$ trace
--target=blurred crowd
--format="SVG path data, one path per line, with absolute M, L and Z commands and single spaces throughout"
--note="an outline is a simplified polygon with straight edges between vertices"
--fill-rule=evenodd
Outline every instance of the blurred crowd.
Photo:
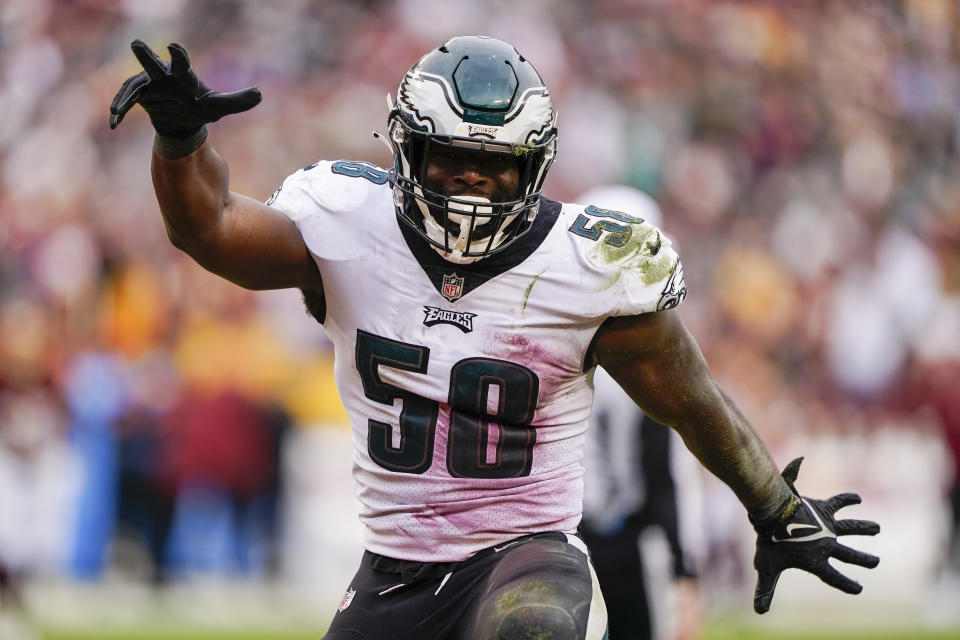
M 153 129 L 138 108 L 113 132 L 107 127 L 108 105 L 123 79 L 139 71 L 128 42 L 139 37 L 161 52 L 168 41 L 182 42 L 207 85 L 226 92 L 257 84 L 265 94 L 261 106 L 210 126 L 212 142 L 230 164 L 233 190 L 265 200 L 287 174 L 318 159 L 350 158 L 388 166 L 390 155 L 369 133 L 384 126 L 387 94 L 418 56 L 454 34 L 485 33 L 511 41 L 536 65 L 552 93 L 559 116 L 560 150 L 544 194 L 565 201 L 594 185 L 618 182 L 644 189 L 662 205 L 665 231 L 679 247 L 690 293 L 681 310 L 713 369 L 776 453 L 796 434 L 923 432 L 942 441 L 956 464 L 960 452 L 960 11 L 952 0 L 813 1 L 477 0 L 249 0 L 5 0 L 0 6 L 0 562 L 9 575 L 64 573 L 83 579 L 102 577 L 134 545 L 148 561 L 144 573 L 160 583 L 183 570 L 265 575 L 275 568 L 283 495 L 283 443 L 289 434 L 346 422 L 333 385 L 329 344 L 295 292 L 248 292 L 204 272 L 168 244 L 148 174 Z M 948 474 L 939 486 L 960 519 L 960 488 Z M 222 530 L 217 544 L 196 531 Z

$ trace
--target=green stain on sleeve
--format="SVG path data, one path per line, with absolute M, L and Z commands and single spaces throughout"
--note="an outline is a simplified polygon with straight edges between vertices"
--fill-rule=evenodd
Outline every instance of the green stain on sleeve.
M 597 263 L 619 266 L 609 286 L 613 286 L 625 271 L 638 271 L 644 284 L 649 285 L 667 278 L 676 264 L 672 252 L 659 253 L 663 240 L 658 230 L 647 223 L 629 224 L 630 234 L 611 234 L 599 242 L 591 252 L 591 256 Z
M 646 261 L 642 264 L 641 275 L 644 284 L 649 285 L 663 280 L 667 278 L 674 268 L 676 263 L 671 256 L 665 255 Z

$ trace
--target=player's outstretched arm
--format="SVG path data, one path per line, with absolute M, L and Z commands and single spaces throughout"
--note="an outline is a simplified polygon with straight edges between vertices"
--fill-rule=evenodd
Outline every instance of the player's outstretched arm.
M 152 175 L 157 198 L 171 242 L 209 270 L 247 288 L 257 289 L 295 287 L 320 290 L 320 275 L 294 223 L 285 216 L 256 200 L 230 191 L 227 165 L 207 141 L 207 124 L 227 115 L 247 111 L 261 101 L 259 89 L 251 88 L 232 93 L 214 92 L 200 80 L 192 69 L 185 49 L 177 43 L 169 45 L 170 63 L 164 61 L 142 41 L 136 39 L 130 46 L 144 70 L 124 82 L 110 106 L 110 126 L 115 129 L 135 103 L 146 110 L 157 133 L 152 157 Z
M 767 512 L 772 513 L 791 498 L 790 488 L 780 478 L 776 465 L 765 445 L 747 421 L 714 381 L 698 346 L 675 309 L 653 313 L 613 319 L 598 337 L 595 348 L 598 361 L 650 417 L 677 430 L 692 453 L 713 473 L 729 486 L 749 510 L 769 502 Z
M 699 348 L 675 310 L 614 319 L 598 337 L 595 353 L 599 362 L 649 416 L 678 430 L 687 446 L 710 471 L 729 486 L 748 510 L 749 517 L 759 535 L 754 563 L 759 575 L 753 608 L 760 614 L 768 610 L 779 575 L 784 569 L 794 567 L 811 572 L 830 585 L 850 593 L 859 593 L 861 586 L 835 570 L 826 562 L 831 558 L 872 568 L 880 561 L 875 557 L 837 544 L 836 535 L 855 534 L 875 535 L 880 526 L 870 521 L 834 520 L 833 513 L 841 507 L 860 502 L 856 494 L 841 494 L 824 502 L 800 497 L 793 486 L 800 460 L 789 464 L 781 476 L 765 444 L 731 400 L 714 381 Z

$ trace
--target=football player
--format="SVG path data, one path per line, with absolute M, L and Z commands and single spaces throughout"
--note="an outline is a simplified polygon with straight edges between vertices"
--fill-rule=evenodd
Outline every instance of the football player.
M 670 242 L 658 229 L 629 212 L 563 204 L 541 196 L 541 187 L 557 152 L 556 117 L 549 93 L 531 63 L 511 45 L 486 36 L 455 37 L 424 55 L 403 77 L 390 108 L 385 138 L 395 154 L 390 169 L 348 160 L 319 161 L 290 175 L 266 204 L 230 190 L 226 163 L 208 142 L 206 124 L 253 107 L 262 99 L 256 87 L 228 94 L 213 91 L 198 79 L 181 44 L 171 44 L 169 63 L 139 40 L 131 48 L 145 70 L 124 82 L 112 104 L 110 125 L 115 128 L 134 103 L 145 108 L 156 131 L 152 160 L 154 186 L 169 238 L 205 268 L 249 289 L 298 287 L 335 346 L 335 380 L 353 427 L 355 492 L 362 506 L 365 552 L 327 633 L 327 639 L 514 638 L 594 639 L 605 635 L 605 609 L 583 542 L 576 534 L 582 502 L 582 453 L 596 365 L 605 368 L 650 416 L 676 429 L 701 462 L 736 492 L 758 532 L 756 610 L 766 612 L 780 571 L 797 566 L 852 594 L 862 587 L 828 565 L 829 557 L 873 567 L 877 558 L 837 544 L 836 535 L 878 532 L 876 523 L 833 519 L 836 509 L 859 500 L 852 493 L 821 501 L 800 497 L 793 486 L 798 460 L 781 475 L 763 442 L 712 378 L 698 347 L 674 309 L 686 296 L 681 264 Z

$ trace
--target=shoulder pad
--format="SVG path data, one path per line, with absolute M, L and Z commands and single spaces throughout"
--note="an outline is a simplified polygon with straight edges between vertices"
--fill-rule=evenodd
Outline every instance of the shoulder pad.
M 359 233 L 358 229 L 369 228 L 380 221 L 388 220 L 392 223 L 395 217 L 388 172 L 368 163 L 339 160 L 314 163 L 290 175 L 268 201 L 268 205 L 281 211 L 295 222 L 309 250 L 319 259 L 334 260 L 355 259 L 370 250 L 377 233 Z
M 615 315 L 632 315 L 675 307 L 684 299 L 686 292 L 680 260 L 669 239 L 655 226 L 638 217 L 621 212 L 594 207 L 570 206 L 568 232 L 576 237 L 584 262 L 607 283 L 605 287 L 616 297 Z
M 358 209 L 382 188 L 389 188 L 389 175 L 387 171 L 366 162 L 340 160 L 316 162 L 288 176 L 266 204 L 282 211 L 295 221 L 312 214 L 346 212 Z

